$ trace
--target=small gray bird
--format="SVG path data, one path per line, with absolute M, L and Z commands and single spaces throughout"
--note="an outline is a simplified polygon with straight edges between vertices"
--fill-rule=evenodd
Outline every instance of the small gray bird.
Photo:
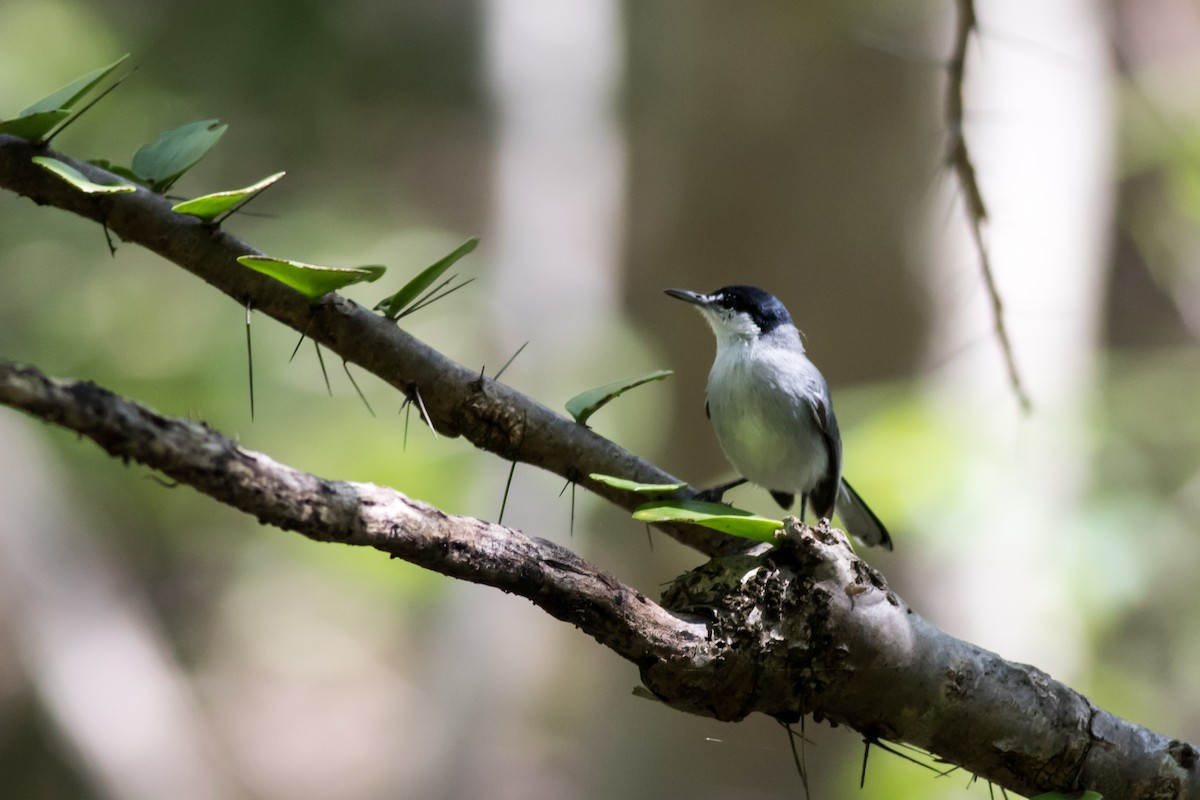
M 706 294 L 671 288 L 665 294 L 695 305 L 711 326 L 717 339 L 717 352 L 707 383 L 706 411 L 724 454 L 743 478 L 710 490 L 705 496 L 719 501 L 726 490 L 748 481 L 767 489 L 782 508 L 790 508 L 797 493 L 801 496 L 801 519 L 809 502 L 818 519 L 830 520 L 836 510 L 849 532 L 864 543 L 892 549 L 892 541 L 884 525 L 841 476 L 842 456 L 840 436 L 826 380 L 807 357 L 798 331 L 782 301 L 760 288 L 734 285 Z

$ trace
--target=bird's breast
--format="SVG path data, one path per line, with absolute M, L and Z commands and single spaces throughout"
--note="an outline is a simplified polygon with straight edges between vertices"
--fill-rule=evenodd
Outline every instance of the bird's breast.
M 712 423 L 721 448 L 732 465 L 751 482 L 768 489 L 807 493 L 829 469 L 829 455 L 806 394 L 824 388 L 806 383 L 809 370 L 821 381 L 819 374 L 802 355 L 792 358 L 786 353 L 764 358 L 745 352 L 718 352 L 709 378 L 707 399 Z

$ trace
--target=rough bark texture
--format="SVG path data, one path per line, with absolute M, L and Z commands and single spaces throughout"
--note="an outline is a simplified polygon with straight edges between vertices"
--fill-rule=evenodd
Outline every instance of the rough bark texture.
M 1033 667 L 1013 663 L 935 629 L 889 590 L 883 577 L 853 553 L 840 530 L 806 528 L 792 519 L 781 544 L 716 558 L 674 582 L 659 605 L 559 545 L 476 519 L 449 515 L 386 487 L 320 479 L 243 448 L 200 423 L 164 417 L 90 383 L 52 380 L 34 369 L 0 361 L 0 402 L 91 438 L 115 457 L 138 461 L 271 524 L 323 541 L 373 547 L 447 575 L 492 586 L 525 597 L 555 617 L 575 625 L 639 667 L 645 685 L 664 702 L 682 711 L 733 721 L 758 711 L 789 722 L 808 714 L 854 728 L 870 739 L 908 742 L 1005 787 L 1025 794 L 1092 789 L 1112 798 L 1200 798 L 1196 749 L 1111 715 Z

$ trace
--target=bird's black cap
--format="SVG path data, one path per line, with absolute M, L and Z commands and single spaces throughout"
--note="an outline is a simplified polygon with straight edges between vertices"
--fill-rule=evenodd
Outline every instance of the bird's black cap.
M 742 285 L 732 285 L 718 289 L 709 295 L 714 305 L 736 312 L 746 313 L 764 334 L 784 324 L 793 325 L 792 318 L 783 303 L 771 293 L 757 287 Z

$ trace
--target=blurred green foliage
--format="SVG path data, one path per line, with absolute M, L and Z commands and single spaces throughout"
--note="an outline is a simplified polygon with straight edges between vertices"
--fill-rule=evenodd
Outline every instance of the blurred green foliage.
M 718 286 L 718 276 L 790 283 L 836 393 L 849 475 L 898 536 L 888 579 L 931 618 L 967 604 L 936 587 L 978 544 L 975 525 L 1003 509 L 1019 525 L 1021 504 L 967 446 L 978 421 L 929 402 L 921 290 L 904 260 L 917 204 L 937 170 L 936 72 L 857 45 L 853 35 L 868 26 L 922 35 L 939 24 L 942 7 L 830 2 L 772 10 L 628 5 L 624 119 L 631 153 L 627 313 L 581 351 L 556 354 L 557 332 L 517 320 L 535 341 L 505 377 L 556 408 L 581 384 L 679 363 L 676 394 L 637 392 L 595 420 L 598 430 L 699 484 L 726 470 L 701 414 L 707 351 L 656 303 L 671 267 Z M 455 796 L 457 775 L 522 773 L 528 786 L 570 784 L 572 796 L 796 796 L 786 737 L 765 719 L 733 728 L 677 715 L 626 695 L 636 671 L 532 610 L 372 553 L 314 544 L 261 526 L 184 488 L 167 489 L 137 466 L 123 467 L 65 432 L 30 424 L 57 464 L 60 493 L 128 572 L 129 593 L 144 599 L 228 750 L 239 749 L 223 707 L 255 718 L 277 683 L 294 714 L 238 757 L 270 760 L 276 737 L 310 728 L 330 751 L 280 759 L 298 774 L 334 756 L 317 695 L 329 695 L 351 709 L 358 690 L 382 718 L 387 697 L 402 705 L 369 750 L 374 764 L 435 764 L 400 767 L 374 796 Z M 0 109 L 16 109 L 130 50 L 137 73 L 54 143 L 73 156 L 126 162 L 139 146 L 185 120 L 221 116 L 228 135 L 174 190 L 191 197 L 285 168 L 290 177 L 227 226 L 260 248 L 320 263 L 388 263 L 408 274 L 435 262 L 477 230 L 484 244 L 461 268 L 484 279 L 411 319 L 410 331 L 467 365 L 500 365 L 511 353 L 488 298 L 491 155 L 496 118 L 484 76 L 486 5 L 465 2 L 287 3 L 10 0 L 0 5 Z M 1200 368 L 1196 339 L 1196 110 L 1148 122 L 1136 67 L 1122 84 L 1122 168 L 1105 305 L 1075 461 L 1082 497 L 1033 558 L 1053 560 L 1053 591 L 1073 604 L 1083 641 L 1063 642 L 1071 683 L 1108 709 L 1184 738 L 1200 739 L 1200 640 L 1190 623 L 1200 551 Z M 113 259 L 97 225 L 4 195 L 0 200 L 0 356 L 34 363 L 54 375 L 88 378 L 167 413 L 198 418 L 279 460 L 324 476 L 388 484 L 452 512 L 495 517 L 506 466 L 414 424 L 405 445 L 399 395 L 370 376 L 358 377 L 379 418 L 369 416 L 337 368 L 330 399 L 311 347 L 288 362 L 297 334 L 265 320 L 255 326 L 257 418 L 249 422 L 241 307 L 152 255 L 120 243 Z M 28 798 L 102 795 L 52 725 L 11 645 L 0 656 L 0 772 Z M 637 525 L 579 493 L 584 532 L 567 543 L 652 592 L 696 559 L 655 534 L 650 552 Z M 985 797 L 987 787 L 943 778 L 874 752 L 864 797 Z M 566 532 L 570 500 L 553 498 L 562 482 L 519 467 L 510 517 L 540 536 Z M 852 738 L 810 725 L 809 763 L 825 797 L 858 783 L 861 752 Z M 246 766 L 247 796 L 305 796 L 260 788 L 274 785 Z M 527 682 L 498 692 L 488 678 L 508 665 Z M 379 299 L 369 286 L 345 289 L 365 306 Z M 736 499 L 766 512 L 765 494 Z M 988 606 L 996 617 L 1009 612 L 1002 596 Z M 661 765 L 692 764 L 687 777 Z

